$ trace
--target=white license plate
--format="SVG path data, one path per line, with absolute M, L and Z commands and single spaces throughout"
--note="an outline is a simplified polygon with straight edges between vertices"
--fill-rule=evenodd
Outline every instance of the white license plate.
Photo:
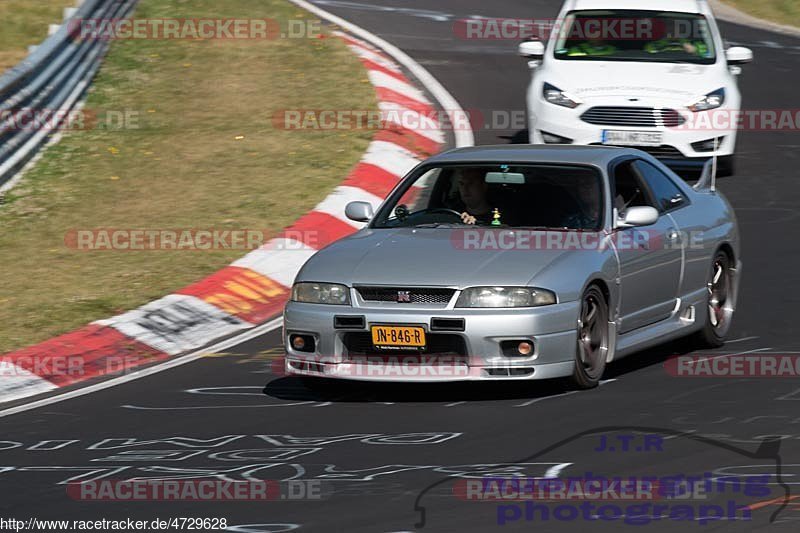
M 659 146 L 662 144 L 663 134 L 660 132 L 648 132 L 624 130 L 603 130 L 602 135 L 602 143 L 610 145 L 633 146 Z

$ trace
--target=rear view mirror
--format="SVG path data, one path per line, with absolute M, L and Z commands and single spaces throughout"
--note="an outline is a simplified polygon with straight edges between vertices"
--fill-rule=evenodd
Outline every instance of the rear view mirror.
M 524 185 L 526 181 L 525 179 L 525 175 L 521 173 L 497 172 L 487 172 L 485 179 L 486 184 L 513 184 Z
M 372 218 L 374 214 L 372 206 L 370 203 L 361 201 L 354 201 L 347 204 L 345 210 L 345 214 L 348 219 L 359 222 L 368 222 Z
M 659 215 L 658 211 L 654 208 L 649 206 L 635 206 L 627 209 L 623 216 L 617 220 L 617 227 L 624 228 L 646 226 L 656 223 L 658 221 Z
M 727 61 L 729 65 L 740 65 L 749 63 L 753 61 L 753 53 L 751 49 L 744 47 L 737 47 L 730 47 L 725 53 Z
M 534 40 L 524 41 L 519 44 L 518 51 L 521 56 L 534 60 L 543 59 L 545 52 L 544 44 L 540 41 Z

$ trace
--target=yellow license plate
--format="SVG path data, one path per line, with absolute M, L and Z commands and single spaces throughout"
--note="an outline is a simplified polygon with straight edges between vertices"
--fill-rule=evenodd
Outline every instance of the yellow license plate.
M 423 348 L 426 344 L 425 331 L 423 327 L 400 326 L 372 326 L 371 330 L 373 346 L 380 348 L 388 347 L 391 348 L 406 347 L 413 348 Z

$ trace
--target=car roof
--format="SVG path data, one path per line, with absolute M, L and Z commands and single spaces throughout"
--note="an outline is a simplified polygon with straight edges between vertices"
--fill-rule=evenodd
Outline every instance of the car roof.
M 644 10 L 649 10 L 692 13 L 707 13 L 709 10 L 706 0 L 671 0 L 667 1 L 659 0 L 568 0 L 564 7 L 570 10 L 594 10 L 617 9 Z
M 602 167 L 606 166 L 615 159 L 623 155 L 647 156 L 643 152 L 629 148 L 607 146 L 565 145 L 549 145 L 508 144 L 504 145 L 487 145 L 453 149 L 434 156 L 425 161 L 426 164 L 481 163 L 547 163 L 570 164 L 587 164 Z

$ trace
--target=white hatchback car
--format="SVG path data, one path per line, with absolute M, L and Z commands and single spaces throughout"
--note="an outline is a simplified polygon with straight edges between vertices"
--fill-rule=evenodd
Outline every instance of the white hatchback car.
M 711 9 L 705 0 L 673 0 L 661 3 L 662 9 L 652 9 L 659 3 L 636 0 L 567 0 L 545 42 L 532 40 L 520 44 L 519 53 L 528 58 L 533 74 L 527 96 L 530 144 L 603 144 L 634 147 L 648 152 L 676 170 L 700 169 L 714 155 L 718 156 L 718 175 L 732 175 L 741 98 L 736 77 L 741 71 L 739 65 L 752 61 L 752 50 L 741 47 L 725 48 Z

